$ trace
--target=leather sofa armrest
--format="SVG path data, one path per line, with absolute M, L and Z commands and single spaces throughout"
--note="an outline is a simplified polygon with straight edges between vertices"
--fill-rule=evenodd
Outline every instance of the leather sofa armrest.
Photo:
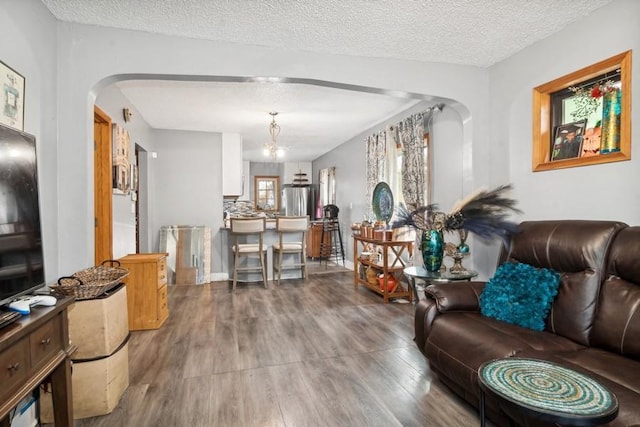
M 414 340 L 420 350 L 424 353 L 426 341 L 430 333 L 434 319 L 441 313 L 449 311 L 479 311 L 479 296 L 485 286 L 485 282 L 465 282 L 454 282 L 434 284 L 427 287 L 425 291 L 426 298 L 421 300 L 417 305 L 414 318 L 415 336 Z
M 430 333 L 433 321 L 438 314 L 435 299 L 427 298 L 419 301 L 416 307 L 414 321 L 415 335 L 414 340 L 419 349 L 424 355 L 426 340 Z
M 443 313 L 449 311 L 479 311 L 479 297 L 486 283 L 478 281 L 459 281 L 455 282 L 441 283 L 429 285 L 425 290 L 425 295 L 429 298 L 435 301 L 436 306 L 439 313 Z

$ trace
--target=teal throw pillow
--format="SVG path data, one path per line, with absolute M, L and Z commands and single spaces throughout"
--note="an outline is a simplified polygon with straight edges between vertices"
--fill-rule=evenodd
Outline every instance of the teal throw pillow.
M 544 330 L 546 320 L 560 284 L 560 275 L 553 270 L 542 268 L 538 269 L 530 265 L 517 262 L 508 262 L 499 266 L 493 278 L 488 281 L 479 299 L 481 313 L 485 316 L 538 331 Z

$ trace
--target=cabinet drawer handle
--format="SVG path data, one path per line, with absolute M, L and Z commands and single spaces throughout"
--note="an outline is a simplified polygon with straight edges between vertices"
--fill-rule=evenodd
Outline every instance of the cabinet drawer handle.
M 11 372 L 13 373 L 17 371 L 19 368 L 21 363 L 17 362 L 15 364 L 11 365 L 9 365 L 7 369 Z
M 47 339 L 42 339 L 41 342 L 42 345 L 47 346 L 51 343 L 51 338 L 45 338 Z

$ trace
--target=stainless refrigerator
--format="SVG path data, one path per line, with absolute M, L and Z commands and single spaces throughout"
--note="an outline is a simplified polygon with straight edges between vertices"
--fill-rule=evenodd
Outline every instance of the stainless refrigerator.
M 289 184 L 284 184 L 282 191 L 282 213 L 286 216 L 300 216 L 309 215 L 310 219 L 312 220 L 316 218 L 316 214 L 315 210 L 317 193 L 315 185 L 303 185 L 301 186 Z

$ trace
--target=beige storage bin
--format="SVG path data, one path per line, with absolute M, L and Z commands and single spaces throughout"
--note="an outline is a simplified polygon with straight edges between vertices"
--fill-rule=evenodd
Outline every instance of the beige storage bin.
M 109 414 L 113 411 L 129 384 L 128 353 L 128 341 L 111 356 L 87 362 L 73 362 L 72 371 L 73 406 L 74 419 L 86 418 Z M 41 389 L 40 400 L 40 418 L 43 423 L 53 423 L 53 414 L 51 392 Z
M 91 417 L 111 413 L 118 403 L 129 384 L 128 353 L 128 341 L 124 346 L 111 356 L 101 359 L 85 362 L 74 362 L 72 378 L 74 417 L 76 419 Z
M 112 354 L 123 342 L 129 333 L 127 305 L 127 291 L 126 286 L 122 286 L 118 289 L 114 289 L 108 297 L 80 301 L 76 301 L 68 312 L 70 341 L 79 347 L 72 355 L 72 360 L 94 359 Z

